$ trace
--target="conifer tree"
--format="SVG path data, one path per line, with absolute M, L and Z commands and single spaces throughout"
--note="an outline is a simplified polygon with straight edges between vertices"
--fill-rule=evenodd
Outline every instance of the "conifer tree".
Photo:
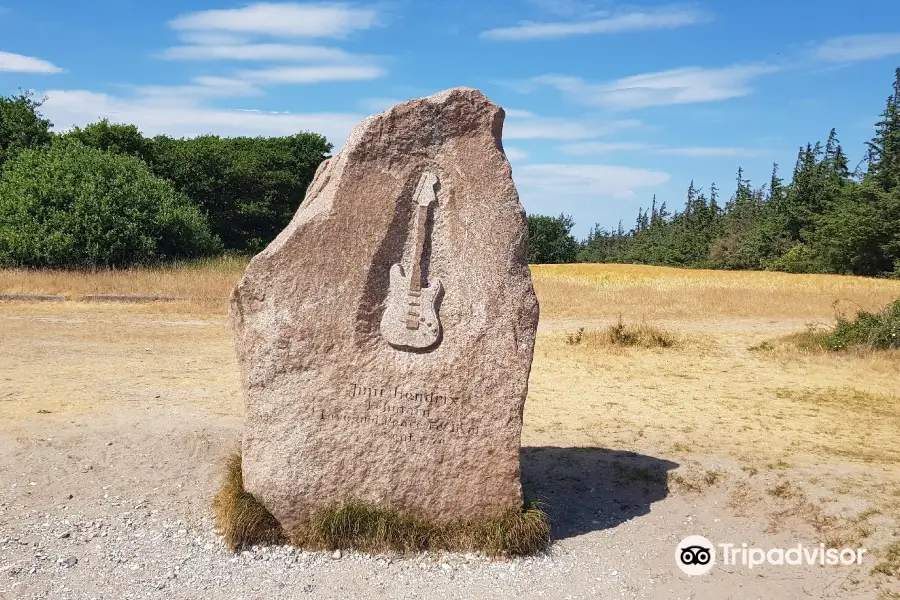
M 868 175 L 883 187 L 886 191 L 900 185 L 900 67 L 895 70 L 895 80 L 893 86 L 893 94 L 888 97 L 885 109 L 876 125 L 876 135 L 867 143 Z

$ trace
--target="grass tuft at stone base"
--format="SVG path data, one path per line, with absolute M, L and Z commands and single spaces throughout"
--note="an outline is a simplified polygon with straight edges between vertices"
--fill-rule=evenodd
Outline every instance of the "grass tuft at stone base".
M 284 543 L 287 539 L 280 524 L 253 495 L 245 491 L 243 484 L 241 454 L 235 453 L 228 457 L 222 487 L 213 500 L 213 507 L 215 523 L 230 550 L 235 551 L 254 545 Z
M 355 550 L 365 552 L 400 552 L 443 551 L 480 552 L 492 557 L 532 555 L 547 549 L 551 543 L 550 529 L 546 513 L 534 504 L 529 504 L 522 510 L 510 510 L 500 517 L 462 521 L 438 522 L 401 512 L 385 509 L 352 499 L 325 506 L 315 512 L 308 528 L 286 535 L 274 517 L 250 494 L 243 489 L 240 454 L 229 457 L 222 488 L 214 500 L 215 522 L 231 551 L 259 544 L 288 542 L 298 547 L 311 550 Z

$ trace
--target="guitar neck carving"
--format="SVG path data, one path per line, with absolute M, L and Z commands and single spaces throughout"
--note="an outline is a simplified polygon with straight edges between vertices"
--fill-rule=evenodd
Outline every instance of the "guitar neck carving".
M 390 272 L 390 284 L 387 300 L 387 306 L 381 322 L 381 333 L 388 343 L 395 347 L 403 349 L 424 349 L 433 345 L 440 338 L 440 324 L 436 307 L 438 294 L 442 290 L 440 280 L 436 279 L 427 286 L 422 286 L 422 266 L 429 211 L 429 207 L 437 201 L 435 189 L 439 179 L 427 170 L 420 178 L 414 194 L 416 209 L 413 227 L 413 244 L 408 277 L 399 263 L 392 265 Z

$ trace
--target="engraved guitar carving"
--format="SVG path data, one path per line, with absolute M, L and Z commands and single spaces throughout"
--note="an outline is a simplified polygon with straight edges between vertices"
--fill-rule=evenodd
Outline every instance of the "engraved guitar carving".
M 414 197 L 416 203 L 415 236 L 409 277 L 399 263 L 391 266 L 389 277 L 389 286 L 386 309 L 382 318 L 380 328 L 382 336 L 392 347 L 412 349 L 427 349 L 436 343 L 440 336 L 441 327 L 436 308 L 437 299 L 442 288 L 440 280 L 436 278 L 426 287 L 421 286 L 422 260 L 429 206 L 437 200 L 434 189 L 438 179 L 433 173 L 426 171 L 419 180 Z

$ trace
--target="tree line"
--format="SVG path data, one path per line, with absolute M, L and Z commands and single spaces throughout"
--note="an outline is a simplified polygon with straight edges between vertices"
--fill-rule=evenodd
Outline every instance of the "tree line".
M 771 180 L 764 185 L 754 188 L 739 168 L 733 193 L 724 201 L 715 183 L 705 190 L 690 184 L 683 210 L 671 211 L 654 196 L 649 209 L 639 209 L 634 225 L 626 230 L 621 223 L 614 230 L 595 225 L 585 240 L 577 240 L 570 234 L 574 223 L 570 216 L 529 216 L 531 263 L 599 262 L 632 263 L 702 268 L 772 270 L 802 273 L 829 273 L 900 277 L 900 70 L 896 69 L 892 92 L 875 126 L 875 135 L 866 145 L 865 159 L 851 171 L 846 153 L 832 128 L 824 145 L 818 142 L 801 147 L 789 183 L 781 178 L 778 165 L 773 165 Z
M 0 266 L 93 268 L 125 266 L 228 253 L 255 253 L 263 248 L 284 228 L 298 207 L 319 163 L 329 156 L 333 146 L 322 136 L 311 132 L 276 138 L 254 137 L 222 138 L 212 135 L 180 140 L 167 136 L 144 137 L 134 125 L 110 123 L 107 119 L 62 133 L 51 132 L 52 124 L 39 113 L 42 102 L 25 92 L 0 99 Z
M 40 112 L 41 102 L 26 92 L 0 99 L 0 266 L 92 268 L 126 266 L 227 253 L 254 253 L 262 249 L 291 220 L 320 162 L 329 156 L 333 146 L 323 136 L 307 132 L 278 138 L 202 136 L 188 139 L 165 136 L 144 137 L 136 126 L 102 121 L 57 134 Z M 531 263 L 610 262 L 730 269 L 766 269 L 805 273 L 833 273 L 900 277 L 900 68 L 863 160 L 853 170 L 833 128 L 825 142 L 801 146 L 789 183 L 783 180 L 774 164 L 770 182 L 754 188 L 739 168 L 733 193 L 724 200 L 715 184 L 704 190 L 691 183 L 683 210 L 671 211 L 654 197 L 649 209 L 640 209 L 632 227 L 607 229 L 597 224 L 582 241 L 570 234 L 575 222 L 568 216 L 529 215 L 529 259 Z

